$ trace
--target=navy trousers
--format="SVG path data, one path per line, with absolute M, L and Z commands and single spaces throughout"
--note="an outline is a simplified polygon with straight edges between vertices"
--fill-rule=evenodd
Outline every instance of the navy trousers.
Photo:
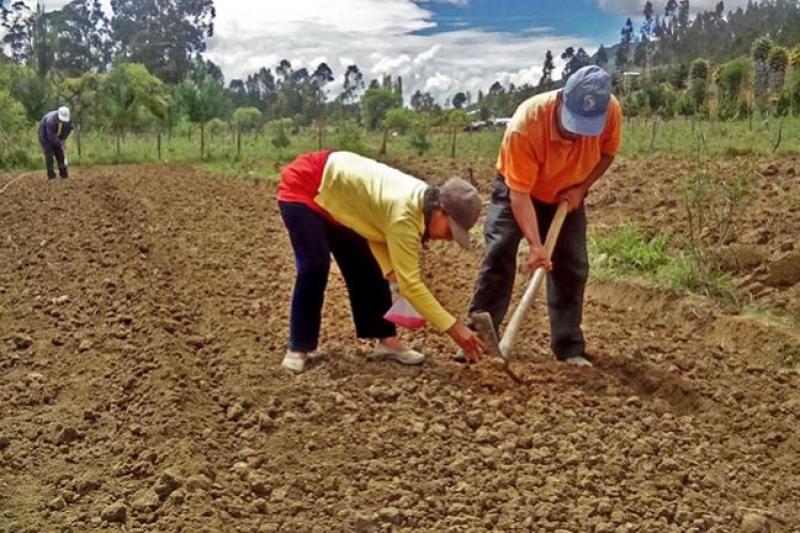
M 44 155 L 48 179 L 55 179 L 56 176 L 54 168 L 54 159 L 58 166 L 59 172 L 59 176 L 62 178 L 68 178 L 68 172 L 65 161 L 65 155 L 61 146 L 53 146 L 50 142 L 40 140 Z
M 358 338 L 378 339 L 396 336 L 395 325 L 382 318 L 392 305 L 390 288 L 365 239 L 350 229 L 333 223 L 305 204 L 279 201 L 279 207 L 295 253 L 297 276 L 292 297 L 289 350 L 307 352 L 314 351 L 318 346 L 322 309 L 332 253 L 342 273 L 349 293 L 352 313 Z
M 583 204 L 579 209 L 567 215 L 552 256 L 553 268 L 547 279 L 547 298 L 551 330 L 551 346 L 557 358 L 561 360 L 583 354 L 585 343 L 581 327 L 584 293 L 589 271 L 586 231 L 587 221 Z M 484 228 L 486 249 L 470 309 L 470 314 L 483 311 L 490 313 L 497 331 L 508 310 L 513 290 L 517 261 L 518 248 L 523 235 L 512 212 L 508 188 L 500 175 L 492 185 L 492 197 Z M 538 225 L 543 243 L 558 206 L 534 201 Z

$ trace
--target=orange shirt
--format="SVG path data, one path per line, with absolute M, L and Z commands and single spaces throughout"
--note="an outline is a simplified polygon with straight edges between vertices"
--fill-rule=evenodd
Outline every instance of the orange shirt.
M 496 169 L 504 177 L 510 190 L 527 193 L 538 200 L 547 203 L 556 203 L 558 194 L 562 191 L 585 180 L 603 155 L 616 155 L 620 148 L 622 115 L 621 108 L 615 96 L 611 98 L 606 126 L 600 137 L 580 137 L 574 141 L 569 141 L 560 136 L 554 121 L 558 95 L 557 90 L 534 96 L 521 104 L 517 109 L 508 125 L 501 146 Z

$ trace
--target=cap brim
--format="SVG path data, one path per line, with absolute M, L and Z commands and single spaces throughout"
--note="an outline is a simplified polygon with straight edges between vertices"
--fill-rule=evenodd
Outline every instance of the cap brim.
M 472 242 L 468 231 L 458 224 L 455 220 L 450 217 L 448 217 L 450 227 L 453 238 L 462 248 L 466 249 L 470 249 L 472 245 Z
M 608 112 L 596 117 L 585 117 L 574 114 L 562 102 L 561 109 L 561 122 L 564 129 L 573 134 L 584 136 L 599 136 L 605 128 Z

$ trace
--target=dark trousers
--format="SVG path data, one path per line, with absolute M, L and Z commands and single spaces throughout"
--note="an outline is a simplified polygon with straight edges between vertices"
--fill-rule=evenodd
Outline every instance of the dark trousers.
M 50 143 L 46 141 L 42 142 L 40 141 L 44 154 L 47 171 L 47 175 L 49 179 L 55 179 L 56 175 L 54 169 L 54 158 L 57 163 L 59 171 L 59 176 L 62 178 L 68 178 L 68 171 L 65 162 L 65 155 L 61 146 L 54 146 Z
M 589 269 L 586 234 L 587 224 L 584 206 L 566 216 L 552 259 L 554 269 L 547 277 L 547 297 L 551 330 L 551 346 L 557 358 L 562 360 L 583 353 L 586 346 L 581 328 L 584 291 Z M 497 331 L 508 310 L 512 294 L 516 269 L 518 247 L 523 236 L 514 217 L 510 203 L 509 190 L 499 175 L 492 185 L 492 197 L 484 228 L 486 248 L 469 313 L 485 311 L 490 313 Z M 533 200 L 543 243 L 558 206 Z
M 325 290 L 328 278 L 331 252 L 338 264 L 348 289 L 354 321 L 358 338 L 385 338 L 397 335 L 395 326 L 382 317 L 392 305 L 390 288 L 365 239 L 346 227 L 334 224 L 309 207 L 301 203 L 279 202 L 279 207 L 295 253 L 297 276 L 292 299 L 289 349 L 294 351 L 309 352 L 317 349 Z

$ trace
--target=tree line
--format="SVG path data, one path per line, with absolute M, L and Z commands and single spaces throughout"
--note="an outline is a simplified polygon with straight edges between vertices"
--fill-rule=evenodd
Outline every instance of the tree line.
M 299 129 L 315 128 L 321 144 L 331 124 L 347 138 L 360 128 L 383 131 L 385 152 L 390 131 L 408 134 L 416 150 L 426 150 L 428 128 L 435 127 L 451 136 L 454 154 L 457 135 L 470 120 L 509 116 L 525 98 L 560 86 L 572 72 L 592 62 L 612 71 L 616 90 L 629 116 L 699 116 L 725 119 L 751 116 L 755 112 L 779 115 L 800 112 L 800 48 L 786 48 L 800 41 L 800 4 L 786 0 L 750 2 L 747 7 L 725 14 L 722 1 L 712 10 L 691 17 L 689 0 L 667 0 L 662 16 L 649 1 L 644 4 L 642 23 L 637 33 L 630 18 L 624 23 L 619 44 L 607 49 L 602 45 L 592 57 L 582 48 L 569 47 L 557 55 L 565 62 L 561 77 L 556 78 L 556 55 L 547 50 L 538 82 L 505 86 L 498 81 L 474 98 L 469 92 L 458 91 L 443 106 L 428 92 L 417 91 L 405 98 L 403 78 L 390 75 L 367 81 L 357 64 L 347 66 L 336 87 L 334 70 L 324 62 L 312 69 L 295 67 L 287 59 L 226 84 L 221 68 L 203 57 L 207 39 L 213 35 L 215 13 L 213 0 L 112 0 L 112 15 L 105 14 L 100 0 L 74 0 L 57 11 L 32 10 L 19 0 L 2 7 L 0 22 L 5 30 L 0 57 L 0 162 L 13 165 L 14 137 L 24 133 L 47 111 L 62 103 L 72 107 L 79 153 L 81 130 L 106 130 L 115 137 L 118 151 L 130 132 L 155 132 L 171 136 L 178 125 L 194 124 L 200 133 L 199 151 L 202 159 L 206 151 L 206 131 L 232 130 L 240 145 L 242 133 L 259 130 L 268 123 L 276 146 L 287 144 L 288 134 Z

